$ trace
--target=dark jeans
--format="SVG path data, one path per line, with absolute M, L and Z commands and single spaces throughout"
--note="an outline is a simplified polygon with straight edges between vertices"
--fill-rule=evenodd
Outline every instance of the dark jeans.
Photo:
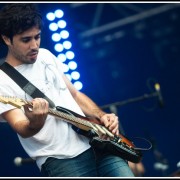
M 70 159 L 58 159 L 50 157 L 49 157 L 46 161 L 42 166 L 42 168 L 41 172 L 44 177 L 134 177 L 134 176 L 131 170 L 128 165 L 127 161 L 124 160 L 119 157 L 111 155 L 105 154 L 100 153 L 95 155 L 95 153 L 91 147 L 90 149 L 86 151 L 78 156 Z

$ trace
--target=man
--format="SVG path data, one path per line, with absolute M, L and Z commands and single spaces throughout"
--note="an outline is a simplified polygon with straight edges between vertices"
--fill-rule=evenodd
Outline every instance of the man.
M 24 99 L 29 103 L 25 105 L 20 109 L 10 105 L 0 103 L 0 113 L 2 118 L 9 123 L 9 124 L 17 134 L 23 147 L 29 156 L 35 160 L 43 176 L 58 176 L 64 177 L 68 176 L 75 177 L 107 177 L 134 176 L 128 165 L 126 160 L 106 152 L 97 151 L 92 148 L 89 143 L 89 138 L 77 132 L 72 128 L 72 124 L 67 122 L 63 119 L 49 114 L 49 103 L 41 97 L 33 98 L 22 89 L 6 74 L 0 69 L 0 96 L 15 96 L 19 98 Z M 1 40 L 8 47 L 8 52 L 5 61 L 12 66 L 31 82 L 35 86 L 39 89 L 49 98 L 53 101 L 56 107 L 59 106 L 83 116 L 87 116 L 96 119 L 111 132 L 114 136 L 119 134 L 118 117 L 114 114 L 104 112 L 87 96 L 81 92 L 76 90 L 72 84 L 63 73 L 62 65 L 49 50 L 40 48 L 41 33 L 42 25 L 42 19 L 34 4 L 28 3 L 12 3 L 5 6 L 0 12 L 0 28 Z M 103 133 L 99 135 L 103 138 L 109 138 Z

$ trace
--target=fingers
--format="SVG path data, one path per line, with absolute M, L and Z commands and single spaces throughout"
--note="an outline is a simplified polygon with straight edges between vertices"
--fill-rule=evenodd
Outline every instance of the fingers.
M 119 135 L 119 124 L 118 117 L 113 113 L 109 114 L 106 114 L 101 118 L 101 122 L 102 120 L 106 128 L 107 127 L 113 134 L 118 135 Z
M 32 100 L 32 104 L 33 106 L 32 110 L 34 114 L 47 114 L 48 112 L 49 105 L 47 101 L 48 100 L 46 100 L 42 98 L 36 98 Z
M 27 116 L 29 117 L 27 118 L 33 119 L 33 116 L 36 116 L 37 119 L 39 115 L 39 118 L 46 118 L 47 115 L 49 110 L 49 103 L 47 102 L 48 101 L 42 98 L 36 98 L 34 99 L 33 99 L 31 103 L 32 107 L 31 108 L 28 104 L 27 107 L 25 104 L 24 109 L 25 111 Z
M 108 129 L 114 134 L 118 135 L 119 133 L 119 124 L 118 117 L 114 114 L 113 113 L 111 117 L 110 115 L 109 122 L 109 124 Z

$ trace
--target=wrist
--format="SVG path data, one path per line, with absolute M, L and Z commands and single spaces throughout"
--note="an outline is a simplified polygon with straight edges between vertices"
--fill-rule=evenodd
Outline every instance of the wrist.
M 96 118 L 101 119 L 106 113 L 101 110 L 96 110 L 95 114 Z

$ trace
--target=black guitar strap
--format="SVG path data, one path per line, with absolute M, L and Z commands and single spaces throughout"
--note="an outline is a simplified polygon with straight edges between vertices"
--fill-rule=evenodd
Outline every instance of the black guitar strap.
M 52 108 L 56 107 L 55 106 L 55 104 L 43 93 L 36 87 L 30 82 L 20 73 L 12 66 L 6 62 L 4 62 L 4 63 L 0 65 L 0 69 L 2 70 L 18 84 L 24 91 L 32 97 L 34 98 L 39 97 L 46 99 L 49 103 L 49 106 Z

